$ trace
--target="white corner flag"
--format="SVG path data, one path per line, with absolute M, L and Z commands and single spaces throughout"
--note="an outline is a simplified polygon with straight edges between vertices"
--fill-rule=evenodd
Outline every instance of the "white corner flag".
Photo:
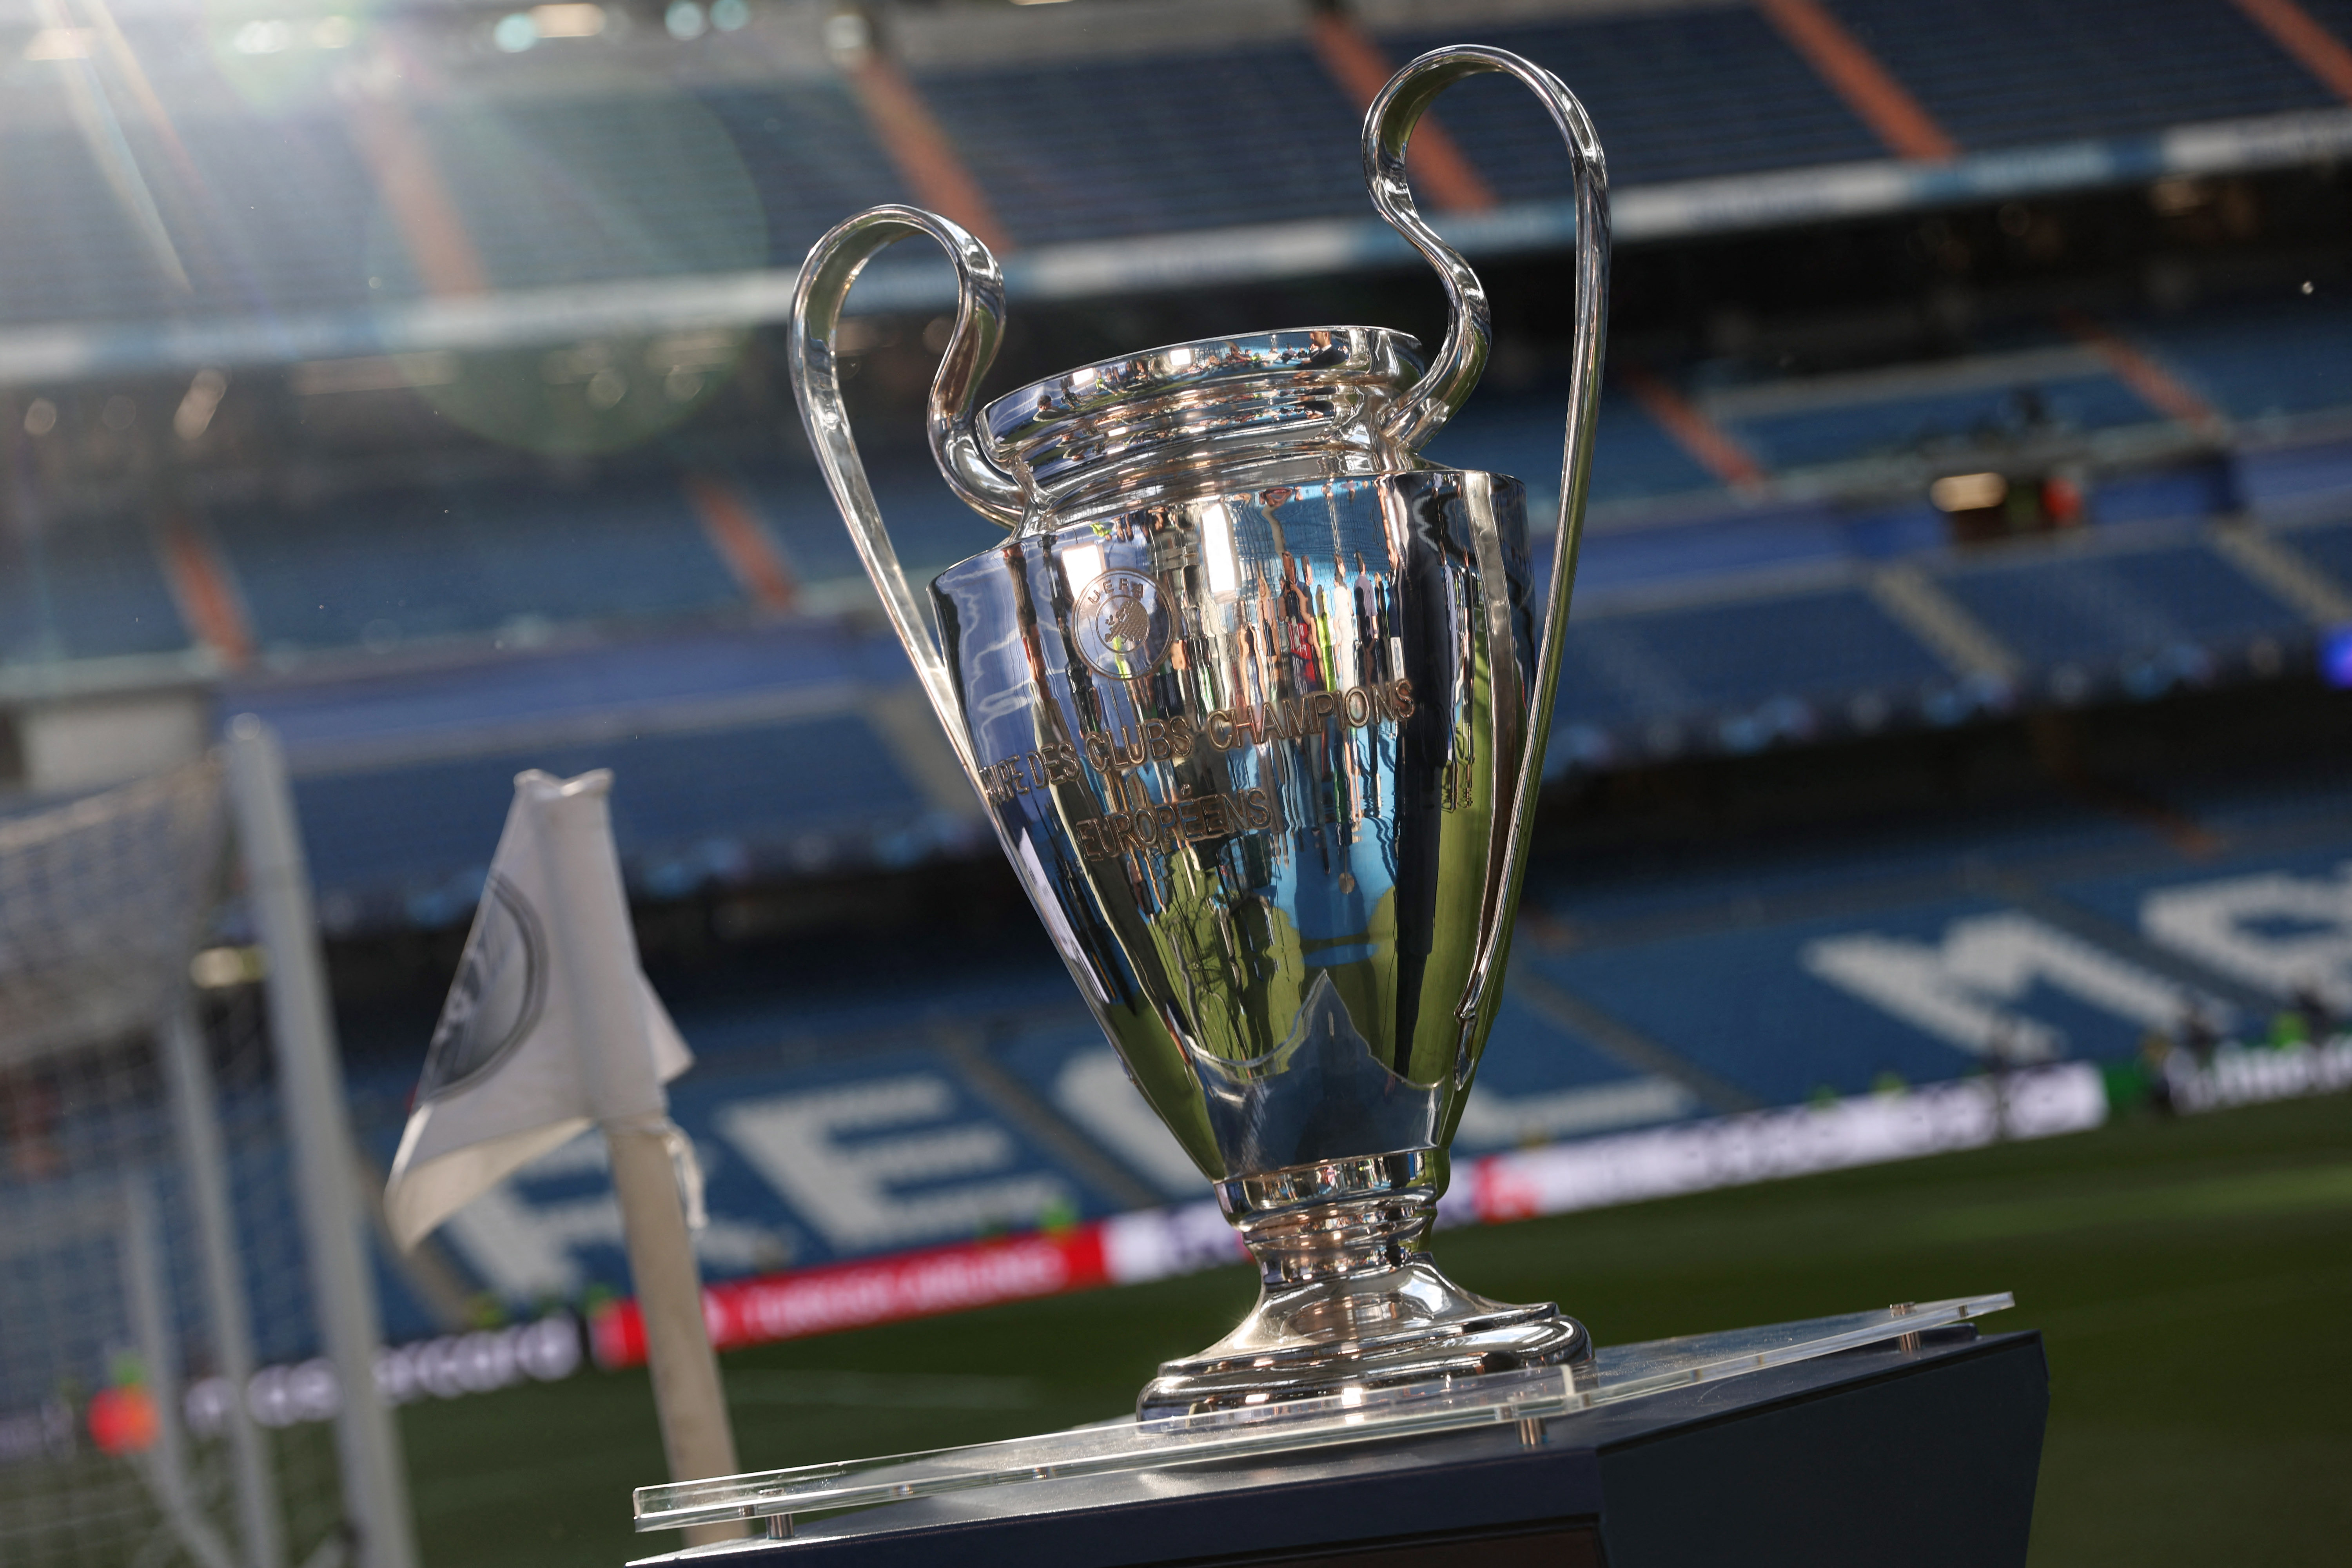
M 608 770 L 562 781 L 535 770 L 521 773 L 452 989 L 432 1039 L 415 1101 L 386 1185 L 385 1214 L 396 1242 L 411 1247 L 457 1209 L 532 1160 L 595 1124 L 605 1133 L 631 1269 L 646 1331 L 657 1410 L 673 1480 L 698 1479 L 736 1472 L 735 1448 L 700 1304 L 700 1284 L 688 1226 L 699 1224 L 700 1180 L 690 1144 L 668 1119 L 665 1085 L 689 1067 L 692 1058 L 641 970 L 610 825 Z M 740 1534 L 732 1525 L 689 1530 L 688 1544 Z
M 667 1128 L 665 1084 L 685 1071 L 693 1059 L 641 971 L 609 826 L 609 770 L 562 782 L 536 770 L 521 773 L 455 981 L 432 1039 L 414 1106 L 387 1184 L 384 1209 L 397 1243 L 410 1248 L 457 1210 L 520 1168 L 596 1123 L 646 1121 L 657 1131 Z

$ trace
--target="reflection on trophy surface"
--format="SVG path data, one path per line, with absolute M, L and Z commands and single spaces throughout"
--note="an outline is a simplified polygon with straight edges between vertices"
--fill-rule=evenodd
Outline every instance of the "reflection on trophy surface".
M 985 248 L 947 221 L 908 208 L 876 208 L 829 234 L 804 268 L 793 331 L 794 372 L 810 432 L 884 601 L 1053 939 L 1139 1089 L 1199 1165 L 1262 1268 L 1262 1299 L 1238 1329 L 1195 1358 L 1168 1364 L 1141 1397 L 1146 1416 L 1276 1401 L 1589 1357 L 1585 1331 L 1552 1306 L 1501 1306 L 1454 1286 L 1423 1251 L 1446 1176 L 1446 1152 L 1496 1008 L 1572 573 L 1599 369 L 1607 245 L 1604 175 L 1588 121 L 1556 78 L 1501 50 L 1441 49 L 1401 71 L 1368 115 L 1364 146 L 1375 206 L 1436 266 L 1454 307 L 1452 330 L 1432 357 L 1402 333 L 1357 326 L 1285 331 L 1178 345 L 1084 367 L 971 408 L 1001 325 L 1002 282 Z M 1475 274 L 1413 215 L 1402 159 L 1413 121 L 1444 86 L 1479 70 L 1512 74 L 1546 102 L 1571 151 L 1579 201 L 1578 337 L 1560 530 L 1549 584 L 1535 579 L 1520 480 L 1428 466 L 1415 453 L 1470 393 L 1486 355 L 1486 306 Z M 932 400 L 932 440 L 949 482 L 1009 536 L 935 579 L 936 647 L 875 513 L 839 403 L 831 336 L 856 268 L 886 243 L 922 232 L 957 261 L 963 303 Z

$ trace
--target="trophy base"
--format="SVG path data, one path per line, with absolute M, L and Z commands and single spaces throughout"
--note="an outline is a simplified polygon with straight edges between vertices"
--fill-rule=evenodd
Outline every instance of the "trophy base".
M 1167 1363 L 1138 1399 L 1138 1416 L 1144 1421 L 1292 1403 L 1538 1367 L 1590 1368 L 1594 1352 L 1588 1331 L 1552 1304 L 1505 1305 L 1476 1297 L 1449 1281 L 1423 1254 L 1409 1254 L 1391 1265 L 1295 1284 L 1268 1284 L 1253 1311 L 1233 1333 L 1196 1356 Z
M 1443 1181 L 1443 1153 L 1425 1149 L 1339 1160 L 1228 1179 L 1217 1184 L 1219 1204 L 1260 1266 L 1261 1294 L 1252 1311 L 1231 1333 L 1196 1356 L 1168 1363 L 1138 1398 L 1138 1419 L 1148 1421 L 1350 1395 L 1500 1373 L 1559 1366 L 1589 1369 L 1594 1350 L 1585 1327 L 1550 1304 L 1508 1305 L 1478 1297 L 1447 1279 L 1419 1245 L 1431 1229 Z

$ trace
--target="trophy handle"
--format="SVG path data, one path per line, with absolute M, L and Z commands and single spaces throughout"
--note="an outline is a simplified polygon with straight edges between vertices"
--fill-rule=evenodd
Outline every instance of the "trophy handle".
M 1515 77 L 1543 102 L 1570 154 L 1576 205 L 1576 315 L 1555 558 L 1548 588 L 1528 730 L 1508 814 L 1500 883 L 1488 908 L 1460 1015 L 1466 1023 L 1479 1012 L 1507 948 L 1507 937 L 1524 866 L 1559 670 L 1590 473 L 1604 340 L 1610 238 L 1606 163 L 1592 124 L 1581 103 L 1555 75 L 1522 57 L 1494 47 L 1460 45 L 1426 53 L 1399 70 L 1369 108 L 1363 133 L 1362 158 L 1371 199 L 1381 216 L 1432 263 L 1444 285 L 1453 311 L 1447 335 L 1424 376 L 1383 420 L 1387 435 L 1413 450 L 1435 434 L 1466 399 L 1485 367 L 1491 345 L 1491 313 L 1485 289 L 1465 260 L 1436 235 L 1417 213 L 1407 180 L 1404 155 L 1411 132 L 1432 101 L 1449 86 L 1469 76 L 1495 71 Z
M 929 443 L 940 470 L 959 497 L 986 518 L 1009 530 L 1018 527 L 1026 510 L 1023 485 L 989 455 L 977 428 L 978 385 L 1000 345 L 1005 313 L 1003 272 L 983 243 L 950 220 L 908 205 L 888 205 L 860 213 L 831 229 L 814 246 L 798 276 L 788 353 L 790 373 L 810 444 L 872 583 L 965 772 L 977 784 L 978 772 L 945 657 L 928 620 L 919 609 L 872 493 L 842 398 L 834 342 L 842 307 L 861 268 L 881 248 L 903 237 L 928 235 L 947 251 L 957 273 L 959 300 L 953 331 L 930 391 L 927 420 Z

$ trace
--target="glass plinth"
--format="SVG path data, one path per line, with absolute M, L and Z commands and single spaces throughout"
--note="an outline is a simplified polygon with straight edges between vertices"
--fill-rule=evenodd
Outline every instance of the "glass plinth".
M 1127 1418 L 1050 1434 L 974 1446 L 642 1488 L 634 1494 L 635 1529 L 645 1531 L 739 1520 L 766 1520 L 771 1536 L 789 1536 L 792 1517 L 1022 1482 L 1155 1469 L 1197 1462 L 1261 1457 L 1512 1422 L 1534 1423 L 1698 1383 L 1716 1381 L 1969 1321 L 2014 1304 L 2003 1292 L 1597 1350 L 1591 1365 L 1504 1372 L 1300 1402 L 1148 1421 Z

